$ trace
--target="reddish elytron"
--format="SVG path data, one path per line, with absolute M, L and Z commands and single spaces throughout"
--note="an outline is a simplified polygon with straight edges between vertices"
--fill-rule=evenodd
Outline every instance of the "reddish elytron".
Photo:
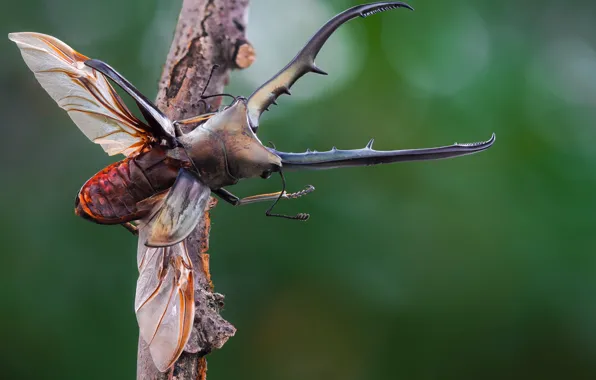
M 180 169 L 189 167 L 190 163 L 186 161 L 180 161 L 167 156 L 166 152 L 161 146 L 156 146 L 133 157 L 129 157 L 123 160 L 110 165 L 99 172 L 85 183 L 81 189 L 76 200 L 75 211 L 77 215 L 101 224 L 120 224 L 142 219 L 151 211 L 151 207 L 144 207 L 140 202 L 168 189 L 173 185 Z

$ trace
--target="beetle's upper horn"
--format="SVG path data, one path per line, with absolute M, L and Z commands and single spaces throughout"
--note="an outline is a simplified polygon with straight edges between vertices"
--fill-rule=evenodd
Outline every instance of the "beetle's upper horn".
M 286 66 L 278 73 L 254 92 L 248 99 L 248 115 L 249 121 L 254 132 L 258 129 L 260 115 L 282 94 L 290 94 L 289 89 L 299 78 L 309 72 L 326 75 L 326 73 L 315 65 L 314 61 L 321 48 L 334 31 L 342 24 L 354 18 L 359 16 L 364 18 L 374 14 L 388 10 L 404 7 L 413 10 L 413 8 L 406 4 L 401 2 L 377 2 L 371 4 L 356 6 L 345 11 L 339 14 L 327 22 L 309 41 L 287 66 Z

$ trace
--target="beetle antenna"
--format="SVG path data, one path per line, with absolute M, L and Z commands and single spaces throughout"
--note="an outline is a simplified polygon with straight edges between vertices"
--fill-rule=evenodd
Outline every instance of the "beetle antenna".
M 204 97 L 205 91 L 206 91 L 209 85 L 215 71 L 219 66 L 218 64 L 214 64 L 210 72 L 207 82 L 202 91 L 200 97 L 202 100 Z
M 279 172 L 282 180 L 282 190 L 279 196 L 269 208 L 266 212 L 266 216 L 286 218 L 286 219 L 304 221 L 308 220 L 310 217 L 310 215 L 306 213 L 300 213 L 293 216 L 283 214 L 279 214 L 271 213 L 272 209 L 276 206 L 279 201 L 285 194 L 286 184 L 285 177 L 281 168 L 280 168 Z
M 201 103 L 202 102 L 205 106 L 205 110 L 210 109 L 210 108 L 205 101 L 205 99 L 207 99 L 220 96 L 227 96 L 236 99 L 236 97 L 230 94 L 223 93 L 221 94 L 208 95 L 206 96 L 204 95 L 211 81 L 213 76 L 216 69 L 220 67 L 220 65 L 216 64 L 214 64 L 210 72 L 207 82 L 202 91 L 200 95 L 200 98 L 199 103 Z

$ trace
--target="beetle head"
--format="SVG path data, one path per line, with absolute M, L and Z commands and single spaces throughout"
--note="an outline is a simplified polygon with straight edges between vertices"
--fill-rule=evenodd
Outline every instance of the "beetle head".
M 280 170 L 281 160 L 279 156 L 265 147 L 256 136 L 249 126 L 247 115 L 247 99 L 242 97 L 237 97 L 232 104 L 216 114 L 206 122 L 187 134 L 180 136 L 179 139 L 196 168 L 199 175 L 204 182 L 213 189 L 233 184 L 241 179 L 259 177 L 268 178 L 272 173 Z

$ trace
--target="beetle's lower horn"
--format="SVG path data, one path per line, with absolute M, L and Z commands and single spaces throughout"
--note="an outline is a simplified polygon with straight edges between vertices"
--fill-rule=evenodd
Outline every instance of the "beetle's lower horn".
M 447 146 L 431 148 L 384 151 L 379 151 L 372 149 L 372 140 L 363 149 L 345 150 L 333 149 L 324 152 L 310 151 L 299 153 L 287 153 L 268 148 L 275 154 L 280 157 L 284 170 L 318 170 L 345 167 L 367 166 L 400 162 L 443 159 L 478 153 L 491 147 L 495 140 L 494 132 L 490 139 L 484 142 L 457 144 Z

